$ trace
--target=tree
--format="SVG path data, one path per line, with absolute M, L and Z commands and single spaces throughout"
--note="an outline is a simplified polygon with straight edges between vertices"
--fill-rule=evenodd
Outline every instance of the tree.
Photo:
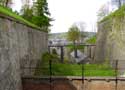
M 108 3 L 103 5 L 102 5 L 99 10 L 97 14 L 98 18 L 98 22 L 99 21 L 109 14 L 109 7 Z
M 48 31 L 49 30 L 50 22 L 51 20 L 49 16 L 50 16 L 50 13 L 49 13 L 47 0 L 36 0 L 34 1 L 32 7 L 29 0 L 26 0 L 25 3 L 22 8 L 21 12 L 23 17 L 31 22 L 35 24 L 43 29 L 47 30 Z
M 77 22 L 73 25 L 75 25 L 79 28 L 80 32 L 80 41 L 83 42 L 85 36 L 84 33 L 86 27 L 86 23 L 81 21 L 79 22 Z
M 74 25 L 70 27 L 68 33 L 67 34 L 67 38 L 68 40 L 73 42 L 74 46 L 74 56 L 77 58 L 78 57 L 77 54 L 76 41 L 79 41 L 80 35 L 80 31 L 78 27 Z
M 0 0 L 0 5 L 7 7 L 10 7 L 12 3 L 12 0 Z
M 80 35 L 80 31 L 78 27 L 74 25 L 70 27 L 68 33 L 67 34 L 67 38 L 68 40 L 74 42 L 72 43 L 76 43 L 76 41 L 79 41 Z
M 36 9 L 36 13 L 35 11 L 36 15 L 40 16 L 49 15 L 50 15 L 48 8 L 48 5 L 47 0 L 36 0 L 38 1 L 34 2 L 34 6 Z
M 34 7 L 33 5 L 35 17 L 34 16 L 33 21 L 39 21 L 34 23 L 38 24 L 38 26 L 48 29 L 49 25 L 50 27 L 50 22 L 51 20 L 49 16 L 50 16 L 50 13 L 49 13 L 47 0 L 37 0 L 37 2 L 34 2 Z M 40 19 L 40 17 L 41 17 L 41 18 Z
M 112 5 L 115 5 L 120 8 L 125 2 L 125 0 L 111 0 Z
M 24 4 L 26 5 L 22 6 L 21 13 L 22 13 L 22 17 L 31 22 L 32 20 L 33 14 L 33 10 L 28 4 Z

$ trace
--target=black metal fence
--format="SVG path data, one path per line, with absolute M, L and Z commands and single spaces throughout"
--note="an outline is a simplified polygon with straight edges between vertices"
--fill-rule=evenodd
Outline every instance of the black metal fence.
M 86 63 L 78 64 L 65 63 L 61 63 L 53 62 L 51 59 L 50 61 L 46 63 L 39 67 L 22 67 L 22 71 L 25 72 L 27 72 L 22 74 L 23 76 L 38 77 L 49 77 L 49 80 L 50 84 L 52 83 L 54 79 L 53 76 L 64 76 L 62 77 L 71 76 L 78 76 L 82 78 L 81 80 L 82 84 L 84 84 L 85 78 L 86 77 L 111 77 L 115 78 L 115 84 L 116 82 L 115 89 L 116 90 L 117 90 L 118 81 L 120 77 L 125 77 L 125 60 L 114 60 L 98 64 L 90 64 Z M 32 72 L 31 73 L 27 73 L 28 72 Z M 52 89 L 53 88 L 49 89 L 52 90 Z M 52 87 L 51 85 L 50 87 Z
M 43 63 L 43 64 L 36 67 L 21 67 L 22 71 L 23 71 L 24 75 L 42 76 L 85 76 L 83 77 L 88 76 L 105 76 L 120 77 L 125 77 L 125 60 L 114 60 L 106 62 L 96 64 L 92 63 L 87 63 L 90 62 L 92 61 L 89 61 L 86 63 L 82 62 L 81 64 L 73 63 L 65 63 L 53 62 L 51 59 L 49 62 Z M 28 73 L 31 72 L 33 73 Z
M 92 48 L 97 46 L 93 44 L 84 44 L 84 43 L 80 43 L 75 45 L 69 45 L 68 43 L 67 45 L 50 45 L 48 46 L 48 51 L 49 51 L 49 53 L 52 53 L 52 49 L 56 49 L 57 52 L 58 52 L 58 54 L 60 57 L 61 62 L 64 62 L 64 57 L 65 57 L 65 55 L 69 55 L 67 53 L 68 52 L 68 48 L 70 48 L 71 49 L 71 47 L 72 47 L 73 50 L 74 52 L 74 55 L 73 56 L 74 56 L 74 58 L 78 58 L 78 50 L 82 50 L 82 52 L 84 52 L 85 53 L 85 50 L 84 50 L 86 48 L 88 50 L 86 51 L 86 56 L 90 58 L 93 58 L 93 55 L 92 55 Z M 81 48 L 78 48 L 81 47 Z M 72 46 L 70 47 L 70 46 Z M 71 53 L 71 52 L 70 53 Z M 93 53 L 94 53 L 94 52 Z

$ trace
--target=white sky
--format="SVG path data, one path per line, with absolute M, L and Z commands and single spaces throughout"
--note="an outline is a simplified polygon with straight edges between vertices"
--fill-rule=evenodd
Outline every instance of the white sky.
M 98 9 L 99 11 L 100 6 L 104 4 L 108 1 L 111 1 L 109 0 L 48 0 L 49 12 L 50 10 L 51 16 L 52 18 L 56 20 L 51 23 L 53 26 L 51 27 L 51 31 L 52 33 L 61 32 L 67 32 L 70 27 L 73 23 L 81 21 L 86 23 L 87 24 L 86 27 L 86 31 L 95 31 L 91 28 L 96 24 L 97 14 Z M 16 2 L 15 4 L 14 4 L 16 8 L 14 9 L 19 10 L 21 5 L 20 6 L 21 1 L 19 0 L 12 0 Z
M 67 32 L 70 26 L 75 22 L 83 21 L 84 22 L 87 24 L 86 31 L 95 31 L 93 30 L 92 30 L 92 26 L 94 26 L 96 24 L 97 12 L 102 4 L 106 3 L 106 2 L 110 0 L 48 0 L 49 9 L 51 14 L 51 17 L 55 19 L 56 20 L 52 22 L 51 32 L 53 33 L 58 32 Z

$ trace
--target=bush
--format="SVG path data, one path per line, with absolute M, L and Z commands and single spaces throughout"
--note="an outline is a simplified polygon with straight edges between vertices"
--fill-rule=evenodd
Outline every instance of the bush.
M 57 54 L 57 52 L 55 48 L 53 49 L 52 50 L 52 54 L 58 55 Z
M 58 55 L 54 54 L 51 54 L 47 52 L 43 54 L 42 57 L 42 61 L 41 59 L 42 63 L 48 63 L 50 59 L 51 60 L 53 61 L 51 62 L 59 62 L 60 59 L 59 59 Z

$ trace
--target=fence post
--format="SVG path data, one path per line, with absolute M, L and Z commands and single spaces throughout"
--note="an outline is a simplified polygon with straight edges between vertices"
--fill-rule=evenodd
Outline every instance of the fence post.
M 49 66 L 50 78 L 50 90 L 52 90 L 52 62 L 53 61 L 49 60 Z
M 63 46 L 60 46 L 61 50 L 61 61 L 63 64 L 64 58 L 64 53 Z
M 84 90 L 84 62 L 83 60 L 82 67 L 82 89 Z
M 115 82 L 117 84 L 115 86 L 115 90 L 117 90 L 118 78 L 117 79 L 118 73 L 118 60 L 116 60 L 116 65 L 115 70 L 116 78 Z
M 89 46 L 90 51 L 89 49 L 90 54 L 89 52 L 90 55 L 90 59 L 91 57 L 91 46 Z

